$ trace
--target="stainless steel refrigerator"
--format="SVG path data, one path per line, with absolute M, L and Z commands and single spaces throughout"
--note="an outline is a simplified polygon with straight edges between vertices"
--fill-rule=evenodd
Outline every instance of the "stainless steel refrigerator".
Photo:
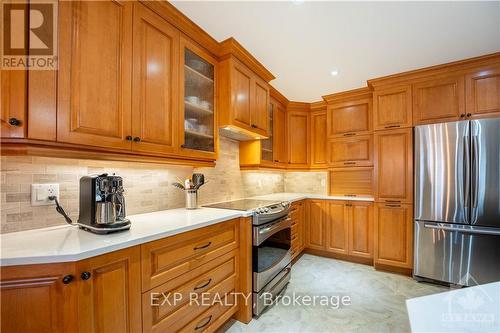
M 419 278 L 426 278 L 459 285 L 472 285 L 500 281 L 500 118 L 452 122 L 419 126 L 415 127 L 415 147 L 414 151 L 415 173 L 415 226 L 414 277 Z

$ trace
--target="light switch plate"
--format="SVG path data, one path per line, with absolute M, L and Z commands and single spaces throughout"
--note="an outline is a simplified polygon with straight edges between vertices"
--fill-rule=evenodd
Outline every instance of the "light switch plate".
M 31 184 L 31 205 L 33 206 L 54 205 L 56 201 L 52 201 L 47 198 L 50 196 L 56 196 L 57 199 L 59 199 L 59 184 Z

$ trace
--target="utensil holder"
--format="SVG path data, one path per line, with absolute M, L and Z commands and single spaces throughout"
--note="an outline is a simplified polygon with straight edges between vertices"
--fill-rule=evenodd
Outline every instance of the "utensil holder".
M 187 189 L 185 190 L 186 204 L 186 209 L 197 209 L 198 207 L 198 191 L 195 189 Z

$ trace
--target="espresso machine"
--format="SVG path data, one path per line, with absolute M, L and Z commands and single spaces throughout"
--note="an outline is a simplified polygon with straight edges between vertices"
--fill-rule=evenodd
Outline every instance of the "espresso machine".
M 123 183 L 122 177 L 114 175 L 103 174 L 95 176 L 85 176 L 80 179 L 80 185 L 79 216 L 77 224 L 82 229 L 99 234 L 106 234 L 129 229 L 131 225 L 130 221 L 126 217 Z

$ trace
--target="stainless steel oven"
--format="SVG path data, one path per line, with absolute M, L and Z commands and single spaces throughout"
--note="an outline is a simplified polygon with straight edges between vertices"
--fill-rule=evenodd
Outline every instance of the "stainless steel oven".
M 253 311 L 255 315 L 259 315 L 266 308 L 264 293 L 271 293 L 273 298 L 282 291 L 290 279 L 291 265 L 291 218 L 286 214 L 273 221 L 263 224 L 253 226 L 253 295 L 254 307 Z

